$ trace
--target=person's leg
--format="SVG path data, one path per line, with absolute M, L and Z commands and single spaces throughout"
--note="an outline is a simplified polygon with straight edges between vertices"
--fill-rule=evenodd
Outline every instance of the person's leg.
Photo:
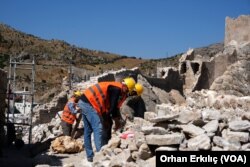
M 83 115 L 85 115 L 87 120 L 88 121 L 90 126 L 94 133 L 94 140 L 97 152 L 98 150 L 99 152 L 102 146 L 102 134 L 103 126 L 100 118 L 96 110 L 88 103 L 82 102 L 81 99 L 78 103 L 79 106 L 82 110 Z M 84 127 L 85 129 L 85 124 Z
M 72 125 L 67 123 L 66 122 L 62 120 L 61 123 L 62 128 L 63 132 L 63 135 L 67 136 L 71 136 L 71 133 Z
M 92 158 L 93 160 L 94 154 L 92 146 L 91 138 L 92 130 L 91 126 L 85 114 L 82 115 L 84 126 L 84 142 L 87 158 L 90 162 Z
M 97 153 L 99 150 L 100 152 L 100 150 L 103 145 L 103 127 L 100 117 L 97 113 L 98 112 L 92 112 L 89 118 L 91 123 L 92 128 L 94 133 L 94 140 L 96 148 Z
M 87 158 L 90 162 L 92 158 L 93 159 L 94 154 L 93 151 L 91 140 L 91 136 L 92 130 L 89 120 L 87 118 L 88 113 L 92 111 L 89 111 L 88 107 L 86 107 L 87 103 L 85 103 L 80 100 L 79 99 L 78 105 L 81 109 L 82 113 L 82 118 L 84 125 L 84 144 L 86 152 Z
M 103 141 L 102 146 L 107 144 L 110 139 L 111 139 L 112 131 L 112 123 L 113 125 L 112 119 L 111 117 L 106 115 L 105 117 L 106 118 L 102 120 L 103 122 L 103 132 L 102 135 L 103 133 L 102 137 L 103 135 L 102 143 Z

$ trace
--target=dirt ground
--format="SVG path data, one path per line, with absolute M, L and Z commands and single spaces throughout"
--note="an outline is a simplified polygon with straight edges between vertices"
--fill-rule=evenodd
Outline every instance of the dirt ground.
M 46 167 L 50 166 L 57 167 L 92 167 L 91 163 L 87 162 L 86 158 L 85 151 L 79 152 L 81 153 L 69 154 L 55 154 L 51 152 L 48 150 L 46 150 L 33 157 L 31 157 L 30 146 L 28 145 L 23 146 L 21 149 L 17 149 L 16 147 L 12 145 L 13 146 L 4 147 L 3 152 L 3 157 L 0 157 L 0 166 L 3 167 L 22 167 L 20 166 L 29 167 Z

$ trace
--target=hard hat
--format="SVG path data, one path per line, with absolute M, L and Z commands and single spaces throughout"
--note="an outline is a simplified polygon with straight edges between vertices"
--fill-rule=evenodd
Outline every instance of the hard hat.
M 141 84 L 137 83 L 136 85 L 135 83 L 135 90 L 138 96 L 140 96 L 143 92 L 143 86 Z
M 128 87 L 129 92 L 132 92 L 134 89 L 136 83 L 134 79 L 131 77 L 127 77 L 129 78 L 126 78 L 123 80 L 125 85 Z
M 75 93 L 74 91 L 74 95 L 78 97 L 82 96 L 81 95 L 81 92 L 80 91 L 76 91 Z

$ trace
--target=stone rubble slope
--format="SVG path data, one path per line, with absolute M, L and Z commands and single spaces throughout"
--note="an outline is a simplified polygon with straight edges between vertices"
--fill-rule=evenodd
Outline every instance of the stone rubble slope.
M 122 115 L 130 115 L 123 132 L 118 131 L 113 133 L 112 137 L 108 144 L 103 147 L 100 152 L 96 153 L 92 165 L 98 167 L 106 167 L 114 166 L 118 167 L 127 166 L 136 167 L 155 166 L 155 151 L 159 150 L 194 151 L 206 150 L 217 151 L 236 151 L 241 150 L 246 151 L 250 151 L 250 93 L 249 95 L 250 86 L 249 67 L 250 43 L 238 44 L 233 42 L 226 46 L 223 52 L 217 54 L 209 60 L 202 60 L 200 56 L 198 62 L 190 49 L 180 60 L 181 65 L 178 74 L 170 70 L 160 79 L 153 79 L 142 75 L 135 69 L 127 72 L 134 74 L 137 81 L 144 86 L 144 92 L 140 98 L 134 99 L 128 99 L 121 109 Z M 34 142 L 39 142 L 44 141 L 49 138 L 54 138 L 58 136 L 62 133 L 60 127 L 60 117 L 54 113 L 55 106 L 60 106 L 64 103 L 58 103 L 54 101 L 64 101 L 66 92 L 62 93 L 50 104 L 46 104 L 37 109 L 39 117 L 39 119 L 43 119 L 44 124 L 39 124 L 33 128 L 33 136 Z M 84 90 L 89 86 L 99 81 L 116 79 L 117 80 L 126 75 L 126 70 L 94 77 L 89 81 L 83 83 L 75 84 L 73 89 Z M 170 89 L 169 78 L 175 78 L 178 84 L 183 83 L 183 90 L 179 89 Z M 43 116 L 43 111 L 54 114 L 52 116 Z M 216 68 L 225 57 L 227 62 Z M 216 69 L 220 70 L 216 73 L 210 73 Z M 130 137 L 121 137 L 128 134 L 125 133 L 130 133 Z M 211 78 L 206 78 L 207 74 L 211 74 Z M 54 117 L 50 123 L 48 121 L 50 117 Z

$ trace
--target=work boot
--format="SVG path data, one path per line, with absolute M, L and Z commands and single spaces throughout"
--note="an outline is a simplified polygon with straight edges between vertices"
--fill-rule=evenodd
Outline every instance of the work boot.
M 88 162 L 93 162 L 93 158 L 87 158 Z

